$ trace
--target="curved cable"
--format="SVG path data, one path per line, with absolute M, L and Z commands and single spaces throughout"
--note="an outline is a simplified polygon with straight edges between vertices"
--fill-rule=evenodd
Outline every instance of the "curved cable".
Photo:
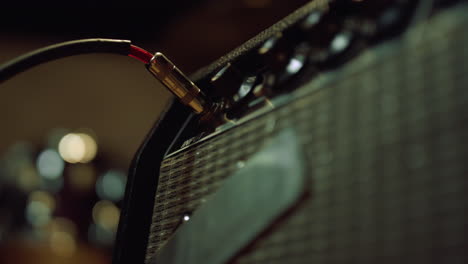
M 139 60 L 144 63 L 148 65 L 153 57 L 153 54 L 137 46 L 133 45 L 130 46 L 130 51 L 128 55 L 129 56 Z
M 185 104 L 192 108 L 198 114 L 206 114 L 211 108 L 211 104 L 198 87 L 189 79 L 171 62 L 162 53 L 153 54 L 137 46 L 131 44 L 130 40 L 100 39 L 83 39 L 73 41 L 65 42 L 53 45 L 30 52 L 0 66 L 0 83 L 4 82 L 17 74 L 22 72 L 42 63 L 65 57 L 82 54 L 93 53 L 107 53 L 118 54 L 132 57 L 146 64 L 148 69 L 153 75 L 157 79 Z
M 95 53 L 107 53 L 118 54 L 132 57 L 148 64 L 152 56 L 152 54 L 136 46 L 131 45 L 131 41 L 127 40 L 105 39 L 98 39 L 85 39 L 65 42 L 49 46 L 27 53 L 8 62 L 0 66 L 0 83 L 9 79 L 15 75 L 42 63 L 70 56 L 82 54 Z

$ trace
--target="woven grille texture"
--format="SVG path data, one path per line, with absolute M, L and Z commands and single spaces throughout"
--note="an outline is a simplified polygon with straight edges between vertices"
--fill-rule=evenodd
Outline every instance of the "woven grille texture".
M 285 128 L 294 128 L 306 154 L 310 196 L 288 215 L 276 221 L 268 231 L 233 258 L 232 263 L 468 263 L 468 198 L 468 75 L 468 20 L 462 15 L 440 15 L 407 37 L 367 52 L 336 73 L 333 81 L 309 83 L 300 89 L 298 98 L 259 117 L 182 151 L 165 159 L 161 167 L 147 254 L 147 261 L 162 247 L 181 222 L 184 214 L 194 211 L 234 171 L 238 169 L 274 135 Z

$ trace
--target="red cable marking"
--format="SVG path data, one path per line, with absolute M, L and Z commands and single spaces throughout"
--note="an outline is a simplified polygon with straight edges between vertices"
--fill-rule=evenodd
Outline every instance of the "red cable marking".
M 130 46 L 130 51 L 128 55 L 129 56 L 131 57 L 139 60 L 146 64 L 150 63 L 151 60 L 153 56 L 153 54 L 137 46 L 133 45 Z

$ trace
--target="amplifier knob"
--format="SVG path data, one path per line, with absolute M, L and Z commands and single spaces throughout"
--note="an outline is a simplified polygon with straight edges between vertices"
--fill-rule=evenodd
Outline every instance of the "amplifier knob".
M 258 54 L 262 56 L 263 63 L 266 68 L 276 73 L 281 73 L 289 62 L 289 58 L 290 58 L 294 50 L 294 45 L 289 38 L 283 38 L 283 34 L 279 34 L 264 42 L 264 43 L 258 50 Z
M 230 98 L 237 94 L 240 87 L 243 81 L 242 73 L 234 67 L 231 63 L 227 63 L 224 67 L 219 70 L 210 80 L 212 86 L 212 90 L 210 93 L 211 97 L 215 99 L 226 98 Z

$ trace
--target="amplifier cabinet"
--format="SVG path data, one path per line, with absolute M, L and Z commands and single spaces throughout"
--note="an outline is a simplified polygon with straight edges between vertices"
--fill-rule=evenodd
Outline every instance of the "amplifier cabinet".
M 333 12 L 334 5 L 317 1 L 310 4 L 239 49 L 195 75 L 199 85 L 227 104 L 224 115 L 225 122 L 209 128 L 175 101 L 146 140 L 135 160 L 127 190 L 126 206 L 120 226 L 115 258 L 116 262 L 131 258 L 151 263 L 467 263 L 468 165 L 468 6 L 461 0 L 447 4 L 432 0 L 428 8 L 424 1 L 406 5 L 411 10 L 397 27 L 368 37 L 362 29 L 358 35 L 352 26 L 334 34 L 343 34 L 341 38 L 330 38 L 331 51 L 327 53 L 310 43 L 325 41 L 315 35 L 311 41 L 303 27 L 320 25 L 319 19 L 325 19 L 325 12 Z M 263 205 L 258 197 L 270 182 L 284 180 L 280 185 L 287 189 L 292 174 L 302 177 L 293 199 L 280 208 L 272 206 L 283 201 L 272 191 L 264 194 Z M 264 177 L 260 180 L 250 179 L 252 186 L 245 187 L 223 201 L 220 193 L 236 187 L 234 177 Z M 248 169 L 250 165 L 263 158 L 273 163 L 285 163 L 281 172 Z M 264 56 L 277 52 L 274 58 L 285 56 L 284 65 Z M 259 214 L 243 214 L 248 206 L 258 208 Z M 246 242 L 234 245 L 237 236 L 245 232 Z M 282 38 L 290 38 L 277 49 L 273 46 Z M 197 227 L 197 222 L 209 221 L 211 226 Z M 226 81 L 216 83 L 218 77 L 227 74 Z M 340 26 L 351 22 L 340 19 Z M 287 139 L 277 139 L 286 133 Z M 265 153 L 276 153 L 274 157 Z

